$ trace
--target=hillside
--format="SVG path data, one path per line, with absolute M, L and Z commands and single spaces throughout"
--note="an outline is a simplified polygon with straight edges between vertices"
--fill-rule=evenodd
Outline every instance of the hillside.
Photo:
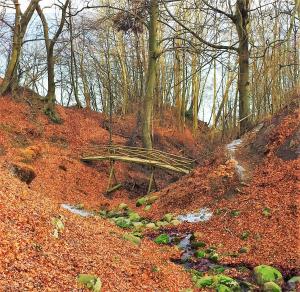
M 81 273 L 97 274 L 101 279 L 104 291 L 183 291 L 194 286 L 189 272 L 177 263 L 182 251 L 172 245 L 158 245 L 151 240 L 160 233 L 175 234 L 181 238 L 187 234 L 193 234 L 196 239 L 217 250 L 219 265 L 227 266 L 225 274 L 252 282 L 252 269 L 259 264 L 272 265 L 281 271 L 286 280 L 300 273 L 299 242 L 299 200 L 297 180 L 299 173 L 299 114 L 298 99 L 271 118 L 264 121 L 257 130 L 245 134 L 235 153 L 235 157 L 230 157 L 225 145 L 218 145 L 212 152 L 205 134 L 196 141 L 188 129 L 181 133 L 172 127 L 171 114 L 163 125 L 155 124 L 156 148 L 176 154 L 182 154 L 197 160 L 196 169 L 190 174 L 182 177 L 161 170 L 156 173 L 159 191 L 153 194 L 159 197 L 149 210 L 136 206 L 137 199 L 145 195 L 149 171 L 145 167 L 116 163 L 117 177 L 126 186 L 109 196 L 105 195 L 109 171 L 109 163 L 84 164 L 80 160 L 81 155 L 93 151 L 96 145 L 106 145 L 109 140 L 107 120 L 102 114 L 82 109 L 58 107 L 58 111 L 63 120 L 63 124 L 52 124 L 42 112 L 42 104 L 31 99 L 16 102 L 8 96 L 0 98 L 0 213 L 2 219 L 0 223 L 1 238 L 0 245 L 0 282 L 2 291 L 80 291 L 75 277 Z M 176 226 L 163 226 L 158 230 L 146 229 L 141 244 L 135 245 L 123 238 L 128 230 L 117 227 L 111 220 L 97 216 L 85 218 L 61 208 L 61 203 L 82 206 L 88 211 L 111 210 L 124 203 L 150 221 L 156 222 L 168 213 L 176 215 L 197 211 L 201 208 L 209 208 L 213 215 L 208 222 L 182 223 Z M 135 116 L 115 118 L 113 128 L 113 141 L 117 144 L 130 145 L 133 136 L 136 145 L 140 145 L 140 137 L 134 134 Z M 53 236 L 54 229 L 53 218 L 61 220 L 64 226 L 58 237 Z M 243 165 L 247 174 L 245 178 L 240 178 L 236 172 L 237 161 Z M 208 130 L 203 124 L 203 133 L 207 134 Z

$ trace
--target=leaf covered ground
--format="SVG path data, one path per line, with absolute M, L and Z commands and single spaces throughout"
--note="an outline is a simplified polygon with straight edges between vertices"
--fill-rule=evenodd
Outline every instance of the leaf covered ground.
M 259 264 L 269 264 L 278 268 L 287 276 L 299 274 L 299 196 L 298 192 L 299 158 L 286 160 L 284 156 L 278 157 L 288 140 L 292 149 L 297 143 L 297 135 L 299 128 L 299 109 L 295 106 L 284 110 L 272 119 L 266 120 L 261 130 L 256 134 L 247 136 L 237 155 L 251 173 L 248 181 L 242 184 L 236 175 L 234 162 L 229 159 L 223 146 L 218 146 L 212 156 L 207 156 L 205 143 L 195 141 L 189 131 L 179 133 L 169 125 L 156 125 L 156 145 L 163 150 L 179 154 L 184 154 L 199 160 L 200 164 L 190 175 L 181 178 L 170 173 L 158 172 L 157 178 L 160 191 L 156 193 L 158 199 L 148 211 L 134 205 L 138 197 L 144 195 L 147 184 L 147 170 L 141 167 L 126 165 L 119 162 L 116 166 L 118 178 L 126 185 L 110 198 L 103 195 L 107 185 L 109 167 L 107 163 L 88 165 L 80 162 L 80 156 L 90 151 L 96 145 L 105 145 L 109 139 L 105 116 L 84 110 L 57 108 L 64 122 L 60 125 L 50 123 L 41 112 L 42 105 L 14 101 L 9 97 L 2 97 L 0 101 L 0 256 L 0 284 L 4 291 L 58 291 L 80 289 L 75 277 L 81 273 L 91 273 L 100 277 L 105 291 L 179 291 L 193 286 L 190 275 L 182 267 L 171 262 L 172 258 L 180 257 L 180 252 L 173 247 L 157 245 L 149 239 L 144 238 L 138 247 L 123 238 L 125 231 L 115 226 L 107 220 L 99 218 L 81 218 L 60 207 L 61 203 L 82 204 L 90 210 L 111 209 L 123 202 L 152 220 L 161 218 L 165 213 L 183 214 L 204 207 L 210 208 L 214 214 L 210 222 L 193 224 L 185 223 L 172 228 L 179 232 L 194 232 L 199 240 L 204 241 L 209 246 L 215 246 L 221 256 L 221 263 L 232 265 L 243 265 L 251 268 Z M 132 131 L 135 123 L 135 117 L 115 119 L 113 141 L 118 144 L 139 143 L 140 137 Z M 57 239 L 53 235 L 54 229 L 53 218 L 60 218 L 64 226 Z M 17 169 L 27 169 L 27 177 L 18 175 Z M 246 248 L 247 252 L 239 253 L 240 248 Z M 29 179 L 28 184 L 20 179 Z

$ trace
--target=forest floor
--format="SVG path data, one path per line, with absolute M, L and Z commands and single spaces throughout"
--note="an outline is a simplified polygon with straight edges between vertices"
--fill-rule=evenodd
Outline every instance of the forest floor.
M 63 124 L 52 124 L 42 113 L 42 104 L 28 97 L 16 102 L 9 97 L 0 97 L 0 291 L 82 291 L 76 280 L 76 276 L 81 273 L 95 274 L 101 279 L 104 291 L 183 291 L 194 286 L 190 272 L 186 271 L 180 260 L 183 252 L 174 245 L 157 245 L 152 238 L 162 233 L 177 236 L 180 240 L 191 234 L 218 254 L 218 265 L 225 267 L 224 274 L 251 282 L 253 268 L 260 264 L 272 265 L 280 270 L 286 279 L 299 274 L 300 259 L 299 250 L 299 197 L 298 192 L 299 158 L 299 108 L 295 102 L 261 124 L 260 129 L 246 134 L 231 158 L 226 145 L 209 145 L 209 129 L 202 123 L 199 139 L 195 140 L 188 128 L 180 133 L 174 127 L 170 112 L 165 114 L 164 124 L 155 123 L 155 145 L 158 149 L 196 159 L 197 165 L 191 174 L 181 177 L 175 174 L 159 170 L 156 174 L 159 191 L 153 194 L 159 198 L 149 208 L 136 207 L 136 200 L 146 194 L 149 172 L 145 167 L 116 163 L 117 177 L 125 186 L 110 196 L 105 195 L 109 172 L 108 162 L 88 164 L 80 162 L 81 155 L 92 152 L 96 145 L 106 145 L 109 140 L 107 120 L 102 114 L 80 109 L 58 107 L 58 111 L 63 120 Z M 204 208 L 213 214 L 208 221 L 164 226 L 158 230 L 146 229 L 140 244 L 136 245 L 124 238 L 131 230 L 117 227 L 112 220 L 98 216 L 82 217 L 62 208 L 61 204 L 79 205 L 85 209 L 106 212 L 116 209 L 121 203 L 125 203 L 148 222 L 156 222 L 169 212 L 174 216 L 196 212 Z M 140 146 L 140 137 L 135 128 L 135 116 L 115 117 L 113 127 L 113 141 L 117 144 Z M 207 274 L 211 273 L 203 260 L 193 260 L 193 267 Z M 236 161 L 245 168 L 245 175 L 242 179 L 236 172 Z M 56 223 L 63 222 L 64 230 L 58 230 Z

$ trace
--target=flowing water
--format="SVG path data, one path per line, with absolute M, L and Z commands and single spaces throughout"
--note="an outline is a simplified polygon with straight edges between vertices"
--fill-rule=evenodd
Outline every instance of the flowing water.
M 75 206 L 74 206 L 67 204 L 61 204 L 61 206 L 62 208 L 67 210 L 74 214 L 84 217 L 90 217 L 95 215 L 91 212 L 80 208 L 78 208 Z
M 246 171 L 246 170 L 241 164 L 236 157 L 236 150 L 241 147 L 244 141 L 244 140 L 243 136 L 242 138 L 234 140 L 230 143 L 226 145 L 226 149 L 231 160 L 233 160 L 235 163 L 235 168 L 236 172 L 239 177 L 241 181 L 243 181 L 247 178 Z M 258 132 L 263 126 L 263 123 L 261 123 L 253 129 L 250 133 L 250 134 L 254 134 Z
M 199 212 L 190 213 L 182 215 L 179 215 L 177 218 L 178 220 L 183 222 L 194 223 L 208 221 L 212 217 L 213 213 L 207 208 L 201 208 L 199 211 Z

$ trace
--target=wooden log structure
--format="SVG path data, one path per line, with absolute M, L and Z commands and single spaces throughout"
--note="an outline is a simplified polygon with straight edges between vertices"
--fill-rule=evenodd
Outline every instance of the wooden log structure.
M 110 146 L 96 146 L 92 149 L 93 150 L 89 149 L 89 153 L 93 152 L 93 154 L 87 154 L 82 156 L 81 160 L 85 162 L 109 160 L 110 162 L 110 173 L 109 182 L 107 190 L 107 193 L 113 192 L 121 187 L 121 184 L 118 183 L 115 175 L 114 166 L 115 161 L 119 161 L 127 163 L 133 163 L 142 165 L 146 165 L 151 167 L 152 171 L 149 183 L 148 192 L 151 192 L 153 182 L 155 182 L 154 177 L 154 169 L 158 168 L 176 172 L 178 173 L 187 174 L 193 169 L 194 164 L 194 160 L 185 157 L 172 154 L 164 152 L 159 150 L 153 149 L 148 149 L 136 147 L 132 147 L 120 145 L 112 145 Z M 112 178 L 114 181 L 114 185 L 110 186 Z

